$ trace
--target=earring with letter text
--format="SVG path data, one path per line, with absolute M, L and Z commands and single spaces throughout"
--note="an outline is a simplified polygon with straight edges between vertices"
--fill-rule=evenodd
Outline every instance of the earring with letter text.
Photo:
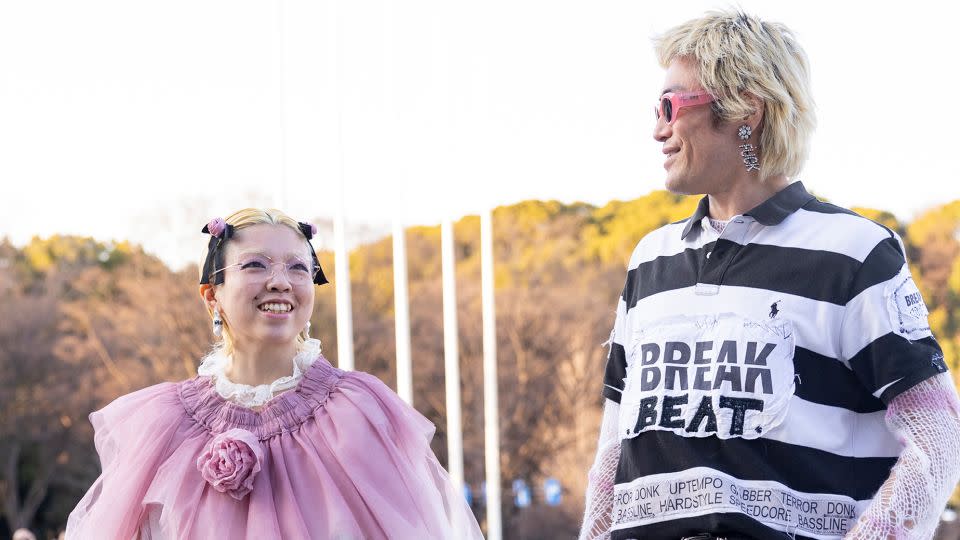
M 754 145 L 750 143 L 745 143 L 740 145 L 739 146 L 741 156 L 748 172 L 750 171 L 759 170 L 759 160 Z M 738 128 L 738 136 L 742 142 L 749 139 L 752 134 L 752 128 L 748 125 L 744 124 Z

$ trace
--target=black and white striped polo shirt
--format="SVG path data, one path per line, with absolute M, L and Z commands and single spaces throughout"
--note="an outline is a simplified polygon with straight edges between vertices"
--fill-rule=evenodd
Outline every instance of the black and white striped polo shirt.
M 612 538 L 675 538 L 706 531 L 718 534 L 737 532 L 759 538 L 841 538 L 886 478 L 901 449 L 884 424 L 885 403 L 917 383 L 947 369 L 927 323 L 927 310 L 906 266 L 903 246 L 897 234 L 852 212 L 817 200 L 797 181 L 746 214 L 734 217 L 720 234 L 708 225 L 708 199 L 704 197 L 692 218 L 662 227 L 643 238 L 633 252 L 618 309 L 602 394 L 620 405 L 621 454 L 616 477 Z

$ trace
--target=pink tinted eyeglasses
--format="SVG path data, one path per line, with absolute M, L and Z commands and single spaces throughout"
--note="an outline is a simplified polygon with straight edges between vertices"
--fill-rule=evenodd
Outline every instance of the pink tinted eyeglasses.
M 667 92 L 662 95 L 659 103 L 655 108 L 655 113 L 657 120 L 664 117 L 668 126 L 674 124 L 682 108 L 700 105 L 712 102 L 715 98 L 707 92 Z

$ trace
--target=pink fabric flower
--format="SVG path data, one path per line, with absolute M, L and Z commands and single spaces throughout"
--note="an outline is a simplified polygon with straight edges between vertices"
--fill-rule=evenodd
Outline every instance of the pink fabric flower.
M 222 234 L 226 227 L 226 223 L 223 219 L 218 217 L 211 220 L 207 225 L 208 230 L 211 235 L 219 238 Z
M 236 428 L 215 436 L 206 446 L 197 460 L 197 467 L 203 477 L 213 488 L 222 493 L 227 493 L 236 499 L 241 500 L 252 491 L 254 478 L 261 469 L 263 450 L 258 440 L 251 432 Z
M 316 236 L 318 232 L 318 228 L 315 224 L 311 223 L 309 223 L 311 230 L 312 235 L 315 236 Z

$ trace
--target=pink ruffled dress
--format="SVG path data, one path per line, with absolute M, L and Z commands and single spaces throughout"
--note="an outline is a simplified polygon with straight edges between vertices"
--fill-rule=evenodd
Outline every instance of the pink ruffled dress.
M 256 411 L 227 399 L 217 390 L 218 378 L 204 375 L 178 383 L 163 383 L 123 396 L 91 415 L 103 472 L 68 518 L 68 539 L 192 538 L 268 539 L 483 538 L 463 495 L 457 492 L 429 446 L 435 427 L 374 376 L 335 369 L 320 355 L 300 372 L 295 364 L 293 388 L 278 394 Z

